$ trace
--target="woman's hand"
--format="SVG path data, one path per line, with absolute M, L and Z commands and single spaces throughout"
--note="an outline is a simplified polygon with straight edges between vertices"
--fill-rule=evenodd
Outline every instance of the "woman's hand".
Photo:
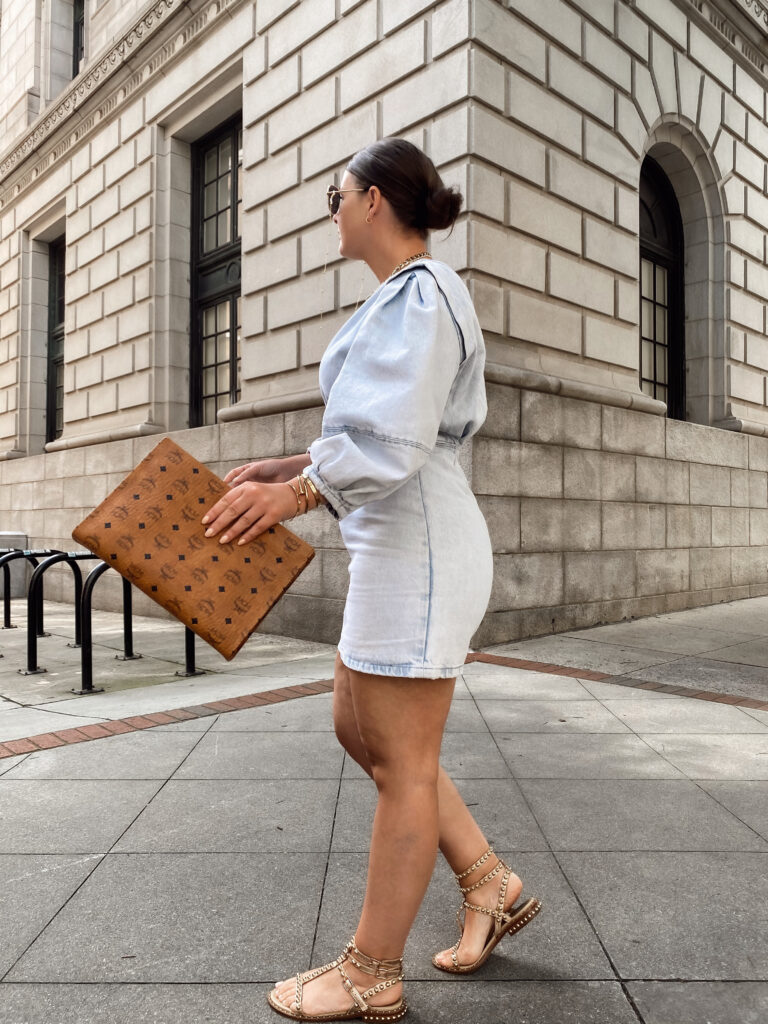
M 289 481 L 311 462 L 309 455 L 297 455 L 283 458 L 271 458 L 255 461 L 231 470 L 224 478 L 225 483 L 233 487 L 249 481 L 265 483 L 276 483 Z
M 236 485 L 219 499 L 203 517 L 202 522 L 207 527 L 205 537 L 213 537 L 221 534 L 220 543 L 224 544 L 236 540 L 240 545 L 252 540 L 271 526 L 294 516 L 297 510 L 296 496 L 292 489 L 284 483 L 269 484 L 254 482 L 247 482 Z

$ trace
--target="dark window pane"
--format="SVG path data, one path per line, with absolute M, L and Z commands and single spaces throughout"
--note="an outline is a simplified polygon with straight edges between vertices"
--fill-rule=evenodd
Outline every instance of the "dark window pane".
M 219 174 L 220 176 L 231 171 L 232 167 L 232 143 L 231 138 L 228 138 L 219 145 Z
M 204 183 L 207 184 L 213 181 L 217 178 L 217 148 L 215 147 L 205 152 L 204 163 Z
M 206 220 L 204 224 L 204 240 L 203 249 L 206 254 L 213 251 L 217 248 L 216 233 L 216 218 L 211 218 L 210 220 Z

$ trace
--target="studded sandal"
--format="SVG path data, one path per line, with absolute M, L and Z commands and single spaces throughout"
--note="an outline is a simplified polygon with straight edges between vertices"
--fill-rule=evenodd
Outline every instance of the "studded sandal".
M 462 911 L 472 911 L 488 915 L 494 919 L 485 945 L 480 955 L 473 963 L 460 965 L 457 954 L 461 939 L 456 942 L 450 950 L 452 965 L 443 964 L 433 957 L 433 965 L 439 969 L 451 973 L 469 974 L 475 971 L 484 964 L 492 951 L 505 935 L 511 935 L 520 930 L 538 914 L 541 908 L 541 901 L 532 897 L 507 910 L 504 909 L 507 886 L 512 873 L 511 869 L 498 857 L 496 865 L 479 881 L 468 887 L 461 886 L 462 881 L 486 862 L 494 852 L 493 847 L 489 847 L 482 857 L 462 873 L 454 876 L 464 897 L 462 904 L 457 912 L 457 922 L 462 936 L 464 928 L 461 918 Z M 491 909 L 477 905 L 467 900 L 468 895 L 490 881 L 503 871 L 496 909 Z
M 395 1003 L 383 1005 L 370 1005 L 367 1001 L 370 997 L 395 985 L 403 980 L 403 959 L 377 960 L 361 952 L 357 947 L 353 935 L 341 955 L 327 965 L 296 976 L 295 1009 L 282 1003 L 270 992 L 267 997 L 270 1005 L 277 1013 L 296 1021 L 317 1022 L 360 1020 L 381 1024 L 397 1021 L 406 1015 L 407 1004 L 403 997 Z M 322 1014 L 308 1014 L 302 1011 L 303 985 L 315 978 L 334 969 L 339 970 L 343 985 L 354 1003 L 348 1009 Z M 350 979 L 344 967 L 346 961 L 350 962 L 362 972 L 375 978 L 382 979 L 378 983 L 361 993 Z

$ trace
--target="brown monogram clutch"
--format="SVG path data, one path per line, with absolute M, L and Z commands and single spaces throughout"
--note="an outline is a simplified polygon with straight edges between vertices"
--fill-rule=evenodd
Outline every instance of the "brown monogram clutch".
M 101 558 L 221 653 L 230 661 L 279 598 L 314 557 L 314 548 L 278 523 L 245 545 L 220 544 L 217 537 L 205 538 L 201 518 L 228 488 L 224 482 L 175 443 L 165 438 L 73 532 L 73 538 Z

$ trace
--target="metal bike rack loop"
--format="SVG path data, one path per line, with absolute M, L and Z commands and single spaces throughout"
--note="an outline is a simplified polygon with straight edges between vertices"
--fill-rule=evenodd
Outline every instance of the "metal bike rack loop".
M 37 665 L 38 614 L 42 620 L 42 582 L 45 572 L 54 565 L 63 562 L 69 565 L 73 572 L 75 592 L 75 646 L 79 646 L 81 641 L 81 616 L 82 574 L 78 564 L 79 561 L 97 558 L 93 553 L 81 552 L 58 552 L 50 555 L 34 569 L 29 587 L 28 595 L 27 670 L 19 670 L 20 674 L 27 675 L 45 673 L 46 669 Z
M 102 562 L 90 571 L 83 587 L 81 602 L 82 625 L 81 660 L 81 690 L 74 689 L 70 692 L 80 695 L 91 693 L 104 692 L 103 688 L 94 688 L 93 683 L 92 596 L 96 583 L 106 571 L 112 567 L 107 562 Z M 121 660 L 138 660 L 142 655 L 136 655 L 133 650 L 132 617 L 132 594 L 131 585 L 127 579 L 122 577 L 124 642 L 124 654 Z M 115 657 L 121 659 L 120 654 Z
M 56 549 L 14 549 L 0 555 L 0 566 L 3 570 L 4 590 L 3 604 L 4 608 L 4 621 L 3 628 L 7 629 L 16 628 L 11 622 L 10 569 L 10 562 L 23 557 L 30 562 L 34 567 L 38 567 L 38 558 L 46 557 L 51 555 L 61 553 Z M 44 636 L 43 625 L 42 587 L 39 592 L 39 606 L 37 610 L 36 621 L 39 636 Z

